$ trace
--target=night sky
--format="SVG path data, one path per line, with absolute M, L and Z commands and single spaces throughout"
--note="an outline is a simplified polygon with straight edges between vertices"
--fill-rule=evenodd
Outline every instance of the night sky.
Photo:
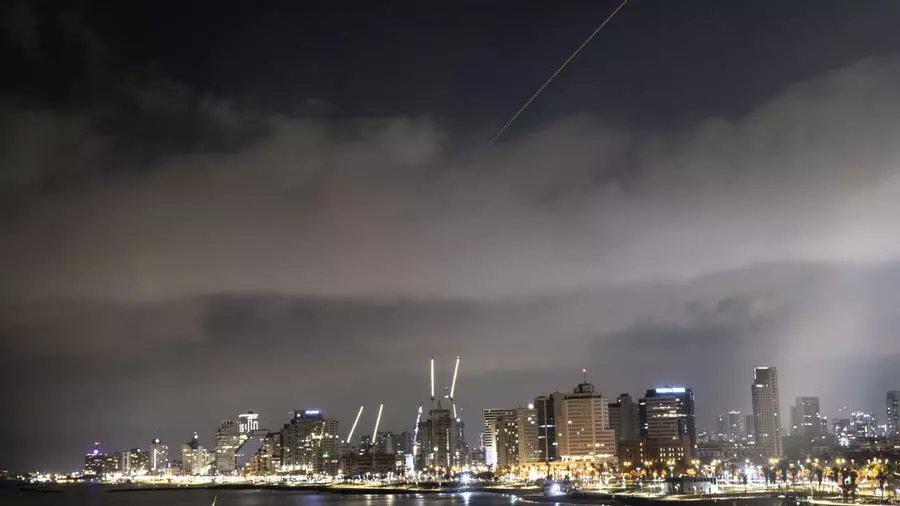
M 598 390 L 609 396 L 680 382 L 694 388 L 701 424 L 727 409 L 749 409 L 753 365 L 778 366 L 783 414 L 796 395 L 819 395 L 829 417 L 843 407 L 873 411 L 884 422 L 884 393 L 900 382 L 900 2 L 759 1 L 749 2 L 632 0 L 494 146 L 487 140 L 619 2 L 615 1 L 304 2 L 3 2 L 0 34 L 0 468 L 75 470 L 93 440 L 112 450 L 145 446 L 158 435 L 175 447 L 197 431 L 207 446 L 218 421 L 250 408 L 261 413 L 262 426 L 278 429 L 292 409 L 320 408 L 349 425 L 360 403 L 370 407 L 361 424 L 371 428 L 376 403 L 385 402 L 384 429 L 409 429 L 427 390 L 427 357 L 437 356 L 439 380 L 448 384 L 454 355 L 463 355 L 457 395 L 474 446 L 484 408 L 523 405 L 539 393 L 572 388 L 586 367 Z

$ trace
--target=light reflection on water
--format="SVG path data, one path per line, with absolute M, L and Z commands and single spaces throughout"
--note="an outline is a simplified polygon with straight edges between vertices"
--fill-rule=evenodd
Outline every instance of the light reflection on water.
M 191 506 L 210 505 L 214 497 L 218 496 L 215 506 L 287 506 L 349 504 L 353 506 L 400 506 L 415 505 L 434 506 L 455 505 L 466 506 L 523 504 L 514 497 L 507 495 L 475 492 L 395 495 L 369 494 L 362 495 L 346 494 L 328 494 L 298 491 L 266 490 L 219 490 L 205 489 L 110 492 L 105 487 L 93 485 L 74 485 L 62 487 L 61 493 L 22 492 L 17 485 L 0 487 L 0 505 L 43 506 Z

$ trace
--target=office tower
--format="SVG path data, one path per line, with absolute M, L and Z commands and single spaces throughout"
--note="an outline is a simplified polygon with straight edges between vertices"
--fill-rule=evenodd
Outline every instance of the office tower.
M 820 410 L 819 397 L 796 397 L 795 404 L 791 409 L 791 435 L 795 435 L 807 437 L 816 437 L 824 434 L 824 427 Z
M 219 425 L 216 433 L 215 444 L 215 469 L 218 474 L 232 474 L 235 470 L 235 451 L 241 443 L 242 437 L 238 420 L 222 420 Z
M 491 432 L 494 449 L 495 469 L 501 469 L 516 465 L 519 461 L 518 456 L 518 417 L 516 412 L 512 409 L 512 413 L 502 415 L 495 418 L 491 425 Z
M 888 391 L 886 397 L 886 408 L 887 421 L 886 421 L 888 436 L 900 436 L 900 390 L 895 390 L 893 391 Z
M 537 414 L 533 403 L 528 405 L 530 406 L 516 409 L 518 437 L 518 458 L 520 464 L 540 462 L 541 458 L 540 446 L 539 444 Z
M 298 410 L 293 412 L 290 422 L 284 425 L 282 432 L 282 468 L 287 471 L 300 471 L 310 474 L 320 474 L 333 475 L 337 474 L 339 459 L 337 450 L 339 441 L 338 420 L 325 418 L 319 410 Z
M 561 402 L 562 398 L 562 393 L 556 392 L 548 395 L 543 395 L 535 398 L 534 405 L 537 420 L 538 436 L 539 460 L 542 462 L 549 462 L 559 460 L 557 434 L 556 411 L 555 406 Z
M 761 459 L 779 458 L 783 455 L 781 429 L 781 423 L 777 371 L 775 367 L 757 367 L 754 371 L 754 379 L 751 389 L 755 439 L 755 452 L 757 457 Z
M 149 469 L 151 472 L 160 474 L 165 472 L 168 467 L 168 446 L 158 438 L 155 438 L 151 443 L 149 447 Z
M 594 386 L 586 380 L 577 385 L 572 393 L 561 395 L 561 402 L 554 404 L 556 421 L 557 451 L 560 460 L 571 460 L 592 461 L 604 463 L 612 463 L 616 461 L 616 452 L 615 431 L 609 427 L 608 412 L 608 399 L 594 391 Z
M 631 440 L 638 438 L 640 433 L 639 406 L 631 397 L 629 393 L 623 393 L 619 395 L 614 403 L 610 403 L 608 407 L 609 413 L 609 425 L 615 432 L 617 441 Z
M 516 409 L 498 409 L 486 409 L 483 411 L 484 417 L 484 431 L 482 437 L 482 442 L 485 453 L 485 461 L 488 466 L 497 466 L 497 449 L 493 437 L 495 429 L 495 423 L 498 418 L 507 418 L 516 416 Z
M 639 400 L 641 428 L 641 434 L 647 440 L 647 451 L 652 459 L 669 460 L 688 460 L 696 455 L 696 447 L 697 441 L 695 413 L 695 400 L 692 390 L 683 386 L 665 386 L 647 390 L 644 398 Z
M 258 414 L 251 411 L 249 411 L 238 415 L 238 421 L 240 433 L 244 435 L 249 435 L 252 431 L 259 430 Z

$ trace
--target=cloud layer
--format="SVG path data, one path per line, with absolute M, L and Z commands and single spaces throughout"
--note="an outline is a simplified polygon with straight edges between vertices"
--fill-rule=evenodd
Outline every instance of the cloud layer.
M 218 419 L 244 408 L 262 411 L 270 428 L 278 427 L 289 409 L 318 406 L 347 420 L 359 403 L 387 402 L 386 427 L 404 428 L 424 394 L 424 361 L 434 353 L 448 365 L 456 353 L 464 357 L 460 402 L 468 413 L 521 401 L 546 390 L 569 388 L 584 366 L 603 393 L 639 392 L 661 382 L 685 382 L 696 388 L 701 416 L 748 406 L 750 369 L 762 362 L 781 367 L 784 408 L 792 395 L 821 395 L 827 411 L 848 401 L 876 411 L 896 372 L 900 266 L 900 58 L 871 58 L 788 87 L 739 118 L 703 118 L 675 129 L 628 129 L 593 114 L 567 118 L 490 148 L 426 115 L 333 119 L 315 113 L 330 105 L 312 98 L 300 113 L 259 111 L 147 71 L 124 80 L 91 65 L 87 83 L 112 82 L 110 95 L 65 107 L 8 94 L 0 106 L 0 265 L 0 391 L 4 400 L 0 447 L 11 448 L 9 465 L 77 466 L 81 450 L 95 438 L 117 448 L 142 444 L 158 433 L 175 443 L 196 429 L 207 437 Z M 59 18 L 86 61 L 109 59 L 108 49 L 80 23 Z M 13 38 L 36 63 L 48 58 L 43 43 L 20 21 Z M 48 412 L 79 413 L 62 427 Z M 478 415 L 469 415 L 469 437 L 477 437 Z

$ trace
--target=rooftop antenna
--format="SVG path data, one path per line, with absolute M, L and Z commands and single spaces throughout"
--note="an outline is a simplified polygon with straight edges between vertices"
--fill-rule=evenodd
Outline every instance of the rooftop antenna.
M 347 444 L 351 444 L 352 438 L 353 435 L 361 416 L 363 412 L 364 406 L 360 406 L 359 409 L 346 440 Z
M 582 370 L 584 381 L 584 383 L 587 383 L 587 372 L 586 368 L 583 368 Z

